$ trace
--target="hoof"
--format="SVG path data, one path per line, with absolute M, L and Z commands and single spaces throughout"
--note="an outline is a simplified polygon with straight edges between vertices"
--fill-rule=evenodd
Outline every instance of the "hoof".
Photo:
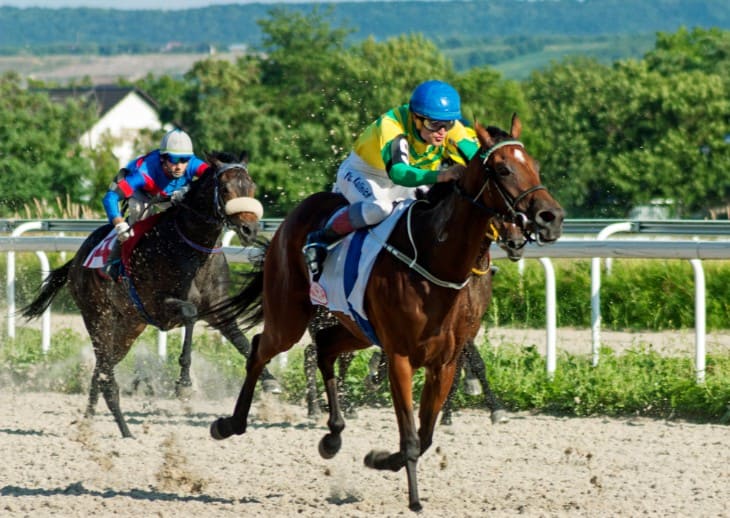
M 240 435 L 245 432 L 245 428 L 239 432 L 234 429 L 231 423 L 231 418 L 219 418 L 210 425 L 210 434 L 213 439 L 218 440 L 222 440 L 230 437 L 235 434 Z
M 477 379 L 472 379 L 466 378 L 463 383 L 463 389 L 466 394 L 470 396 L 477 396 L 482 394 L 482 389 Z
M 491 416 L 491 420 L 492 424 L 503 424 L 509 422 L 509 416 L 507 412 L 502 409 L 492 411 Z
M 339 451 L 342 445 L 341 434 L 336 434 L 328 433 L 319 441 L 318 451 L 322 458 L 327 459 L 333 458 Z
M 440 424 L 446 426 L 451 426 L 452 424 L 452 419 L 450 415 L 443 414 Z
M 282 389 L 279 383 L 274 379 L 267 379 L 262 381 L 262 388 L 264 392 L 271 394 L 282 394 Z
M 414 512 L 420 513 L 423 509 L 422 505 L 421 505 L 420 501 L 416 501 L 409 504 L 409 509 Z

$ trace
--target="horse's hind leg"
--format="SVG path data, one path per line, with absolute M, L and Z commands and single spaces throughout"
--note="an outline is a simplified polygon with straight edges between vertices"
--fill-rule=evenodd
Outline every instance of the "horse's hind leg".
M 191 367 L 192 343 L 192 339 L 194 328 L 194 320 L 192 321 L 186 321 L 184 327 L 184 338 L 181 353 L 178 362 L 180 366 L 180 374 L 175 386 L 175 392 L 177 397 L 181 399 L 189 399 L 192 393 L 192 381 L 190 371 Z
M 334 363 L 341 354 L 369 346 L 357 338 L 341 325 L 337 325 L 320 331 L 316 336 L 317 354 L 317 362 L 324 381 L 325 389 L 329 410 L 329 417 L 327 423 L 330 432 L 321 439 L 319 446 L 319 453 L 324 458 L 332 458 L 339 450 L 341 446 L 341 433 L 345 426 L 340 399 L 340 385 L 335 375 Z

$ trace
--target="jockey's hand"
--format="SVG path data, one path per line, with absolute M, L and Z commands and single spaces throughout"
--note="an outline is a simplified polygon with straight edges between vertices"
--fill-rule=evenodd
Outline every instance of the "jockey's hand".
M 133 230 L 126 221 L 122 221 L 122 222 L 115 225 L 115 229 L 117 233 L 117 238 L 121 244 L 130 238 L 134 236 L 134 232 Z
M 462 169 L 460 168 L 451 167 L 444 170 L 439 173 L 437 178 L 437 182 L 446 182 L 452 180 L 457 180 L 461 177 Z
M 189 189 L 189 185 L 173 192 L 170 197 L 170 201 L 172 205 L 176 205 L 181 203 L 185 195 Z

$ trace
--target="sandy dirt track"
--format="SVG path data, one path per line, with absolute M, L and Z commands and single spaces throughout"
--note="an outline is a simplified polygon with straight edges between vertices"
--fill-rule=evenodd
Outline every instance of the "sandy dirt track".
M 122 403 L 135 439 L 122 439 L 102 402 L 94 421 L 81 418 L 87 396 L 52 393 L 21 393 L 6 385 L 0 395 L 0 516 L 354 516 L 408 516 L 406 473 L 378 472 L 363 467 L 362 458 L 372 447 L 394 449 L 398 439 L 392 409 L 362 409 L 357 419 L 349 420 L 341 453 L 331 460 L 320 459 L 316 445 L 326 430 L 325 423 L 307 420 L 305 408 L 286 404 L 269 395 L 255 401 L 248 433 L 218 443 L 209 437 L 209 422 L 233 409 L 234 398 L 212 401 L 192 400 L 185 403 L 170 399 L 125 396 Z M 484 411 L 458 411 L 452 427 L 438 426 L 433 447 L 419 461 L 419 479 L 424 516 L 727 516 L 730 481 L 730 434 L 727 426 L 644 419 L 564 418 L 523 414 L 514 415 L 508 424 L 491 425 Z

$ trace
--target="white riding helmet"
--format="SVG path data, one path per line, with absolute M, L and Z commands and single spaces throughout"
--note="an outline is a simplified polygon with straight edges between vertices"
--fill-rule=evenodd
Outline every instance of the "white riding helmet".
M 177 128 L 166 133 L 163 137 L 161 141 L 159 150 L 161 155 L 169 155 L 175 157 L 191 157 L 193 154 L 193 146 L 190 136 L 185 132 Z

